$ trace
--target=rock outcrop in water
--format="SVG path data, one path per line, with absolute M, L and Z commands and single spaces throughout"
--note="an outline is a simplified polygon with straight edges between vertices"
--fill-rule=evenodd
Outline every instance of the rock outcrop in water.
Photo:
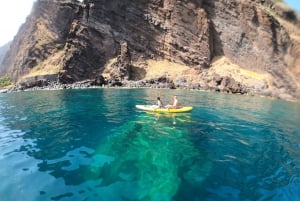
M 239 1 L 233 0 L 86 0 L 82 3 L 75 1 L 67 1 L 39 0 L 35 4 L 32 12 L 14 40 L 11 47 L 3 63 L 1 74 L 9 74 L 15 82 L 21 82 L 25 80 L 24 76 L 31 77 L 47 74 L 57 74 L 58 81 L 62 83 L 72 83 L 88 79 L 103 80 L 99 83 L 127 83 L 131 80 L 143 80 L 147 82 L 152 79 L 163 77 L 173 82 L 173 86 L 185 86 L 237 93 L 263 93 L 275 96 L 300 96 L 300 83 L 298 78 L 300 74 L 300 24 L 296 13 L 270 1 L 252 0 Z M 159 61 L 164 61 L 163 65 L 159 65 Z M 179 72 L 178 64 L 183 69 Z M 223 66 L 236 66 L 228 68 Z M 155 72 L 161 72 L 158 76 Z

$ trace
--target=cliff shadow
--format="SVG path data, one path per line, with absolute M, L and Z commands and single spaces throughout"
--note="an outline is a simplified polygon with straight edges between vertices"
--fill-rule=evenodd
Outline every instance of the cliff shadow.
M 142 67 L 135 66 L 131 66 L 131 79 L 135 81 L 141 80 L 145 78 L 147 73 L 145 69 Z
M 220 36 L 223 33 L 216 29 L 216 24 L 215 24 L 213 19 L 217 17 L 216 7 L 216 3 L 215 1 L 205 0 L 203 2 L 203 6 L 207 13 L 209 18 L 211 21 L 210 26 L 210 30 L 213 35 L 212 39 L 213 41 L 213 57 L 218 56 L 223 56 L 224 54 L 224 50 L 223 43 Z

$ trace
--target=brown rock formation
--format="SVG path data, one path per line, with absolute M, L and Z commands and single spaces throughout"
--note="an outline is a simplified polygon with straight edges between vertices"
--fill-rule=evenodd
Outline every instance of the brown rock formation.
M 273 75 L 275 88 L 283 89 L 290 94 L 299 94 L 299 89 L 287 71 L 288 65 L 285 59 L 288 54 L 288 49 L 292 44 L 289 35 L 284 27 L 260 4 L 245 1 L 245 3 L 234 1 L 215 0 L 217 1 L 207 1 L 206 8 L 213 23 L 214 31 L 214 38 L 219 38 L 219 40 L 214 40 L 218 43 L 215 46 L 215 53 L 218 55 L 224 55 L 234 63 L 244 68 L 260 72 L 267 72 Z
M 120 45 L 120 52 L 118 56 L 117 55 L 117 60 L 116 62 L 112 64 L 112 71 L 110 72 L 111 76 L 114 80 L 120 81 L 124 80 L 128 80 L 130 79 L 131 67 L 131 58 L 130 53 L 128 49 L 128 45 L 126 41 L 122 41 Z
M 153 58 L 154 59 L 167 59 L 176 62 L 181 62 L 186 63 L 192 66 L 208 63 L 212 55 L 210 49 L 209 26 L 203 9 L 196 3 L 189 3 L 190 8 L 185 8 L 186 4 L 181 2 L 177 3 L 170 1 L 121 1 L 100 1 L 93 1 L 93 3 L 86 3 L 84 6 L 83 25 L 89 34 L 96 34 L 89 37 L 88 40 L 97 38 L 100 40 L 91 42 L 94 47 L 103 48 L 97 51 L 98 56 L 94 56 L 103 60 L 98 62 L 97 69 L 104 65 L 107 60 L 117 56 L 120 47 L 121 41 L 126 41 L 131 52 L 130 53 L 133 60 Z M 204 20 L 199 19 L 201 16 Z
M 273 92 L 277 91 L 299 97 L 299 82 L 294 75 L 299 75 L 299 40 L 292 37 L 289 31 L 277 18 L 298 20 L 290 12 L 283 12 L 273 5 L 271 1 L 239 0 L 101 0 L 85 0 L 83 4 L 76 1 L 59 1 L 41 0 L 36 2 L 32 13 L 14 40 L 12 48 L 4 62 L 5 69 L 0 74 L 8 73 L 16 81 L 44 61 L 52 58 L 55 53 L 63 51 L 61 58 L 57 59 L 55 63 L 59 68 L 59 80 L 64 83 L 70 83 L 87 79 L 95 79 L 101 75 L 110 61 L 116 59 L 107 68 L 114 80 L 143 79 L 142 74 L 134 70 L 138 67 L 147 70 L 147 65 L 135 66 L 131 64 L 145 63 L 149 60 L 163 60 L 187 66 L 199 74 L 192 82 L 202 82 L 207 80 L 204 75 L 214 76 L 216 74 L 208 72 L 215 56 L 222 56 L 244 69 L 258 73 L 268 73 L 272 78 L 268 85 Z M 239 85 L 235 80 L 235 75 L 228 77 L 224 75 L 219 87 L 233 85 L 236 89 Z M 168 71 L 172 71 L 172 65 L 166 67 Z M 297 25 L 296 30 L 300 29 Z
M 3 68 L 0 74 L 9 74 L 13 79 L 15 81 L 19 80 L 22 76 L 26 74 L 34 67 L 51 56 L 56 52 L 60 51 L 65 45 L 68 34 L 70 28 L 70 24 L 73 20 L 75 16 L 75 11 L 77 6 L 72 3 L 57 2 L 49 1 L 37 1 L 34 5 L 32 14 L 27 19 L 26 23 L 22 25 L 17 35 L 12 42 L 10 49 L 3 62 Z

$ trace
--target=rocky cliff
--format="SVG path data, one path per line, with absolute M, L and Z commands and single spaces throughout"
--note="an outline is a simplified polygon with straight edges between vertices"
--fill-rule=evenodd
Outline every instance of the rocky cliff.
M 63 83 L 70 83 L 90 79 L 101 79 L 100 84 L 110 82 L 117 82 L 124 83 L 131 80 L 142 80 L 157 79 L 163 77 L 175 86 L 183 85 L 191 87 L 246 93 L 252 92 L 269 94 L 275 96 L 290 96 L 299 97 L 300 82 L 296 79 L 300 74 L 300 31 L 299 20 L 294 12 L 270 1 L 239 0 L 103 0 L 67 1 L 39 0 L 35 4 L 32 12 L 12 43 L 12 47 L 3 63 L 4 67 L 0 74 L 9 74 L 17 82 L 27 77 L 45 74 L 58 74 L 57 79 Z
M 1 70 L 2 62 L 6 54 L 9 49 L 10 45 L 10 42 L 6 44 L 1 47 L 0 48 L 0 68 Z

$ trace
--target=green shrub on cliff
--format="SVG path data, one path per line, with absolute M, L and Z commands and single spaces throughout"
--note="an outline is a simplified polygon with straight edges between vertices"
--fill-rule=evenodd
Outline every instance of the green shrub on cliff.
M 12 82 L 10 78 L 6 76 L 2 76 L 4 77 L 0 77 L 0 88 L 3 87 L 7 86 L 12 85 Z

